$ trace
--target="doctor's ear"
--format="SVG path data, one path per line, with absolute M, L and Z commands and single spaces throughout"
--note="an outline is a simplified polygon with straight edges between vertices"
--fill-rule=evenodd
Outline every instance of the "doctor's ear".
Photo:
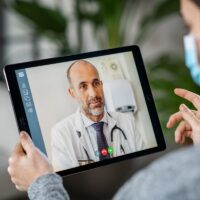
M 74 90 L 73 88 L 69 88 L 68 90 L 68 94 L 72 97 L 74 98 L 75 97 Z

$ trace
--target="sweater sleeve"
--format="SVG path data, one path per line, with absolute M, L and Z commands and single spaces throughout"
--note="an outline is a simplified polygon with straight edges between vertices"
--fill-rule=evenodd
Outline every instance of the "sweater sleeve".
M 30 200 L 68 200 L 70 199 L 68 194 L 64 188 L 63 186 L 63 182 L 61 177 L 55 173 L 51 173 L 44 175 L 35 180 L 28 189 L 28 195 Z
M 175 152 L 173 152 L 154 162 L 147 167 L 136 174 L 123 186 L 115 196 L 113 200 L 125 200 L 129 199 L 140 200 L 153 200 L 157 199 L 162 200 L 167 200 L 171 199 L 176 200 L 198 200 L 200 195 L 199 184 L 200 186 L 200 172 L 199 168 L 200 164 L 200 146 L 186 148 Z

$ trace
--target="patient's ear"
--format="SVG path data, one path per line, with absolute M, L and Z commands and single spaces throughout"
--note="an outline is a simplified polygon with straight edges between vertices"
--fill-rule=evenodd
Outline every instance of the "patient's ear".
M 68 90 L 68 94 L 72 97 L 75 98 L 74 89 L 73 88 L 69 88 Z

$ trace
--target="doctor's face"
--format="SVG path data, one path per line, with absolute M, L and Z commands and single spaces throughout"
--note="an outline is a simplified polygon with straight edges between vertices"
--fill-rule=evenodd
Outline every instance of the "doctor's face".
M 99 75 L 95 67 L 90 63 L 86 61 L 81 60 L 79 61 L 78 61 L 71 67 L 69 75 L 70 77 L 71 87 L 69 90 L 70 95 L 78 101 L 84 114 L 90 118 L 93 116 L 99 116 L 103 114 L 104 110 L 104 102 L 103 87 L 102 82 L 99 78 Z

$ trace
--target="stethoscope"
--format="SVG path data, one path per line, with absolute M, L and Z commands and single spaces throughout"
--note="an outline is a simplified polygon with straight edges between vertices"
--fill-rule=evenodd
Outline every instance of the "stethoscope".
M 127 139 L 126 135 L 122 129 L 116 125 L 112 128 L 111 133 L 111 146 L 113 146 L 113 136 L 114 138 L 113 134 L 114 136 L 114 131 L 117 130 L 119 130 L 123 136 L 126 141 L 127 141 Z M 125 151 L 122 144 L 120 144 L 120 147 L 124 154 L 125 154 Z
M 111 133 L 111 137 L 110 135 L 111 139 L 111 146 L 113 146 L 113 143 L 114 133 L 116 130 L 120 131 L 126 141 L 127 141 L 127 138 L 125 133 L 121 128 L 116 125 L 112 128 Z M 90 159 L 88 152 L 83 145 L 83 148 L 87 158 L 87 160 L 83 160 L 84 164 L 88 164 L 91 163 L 95 162 L 94 160 Z M 120 144 L 120 148 L 125 155 L 125 150 L 122 144 Z M 81 133 L 80 131 L 76 131 L 79 138 L 81 137 Z M 111 114 L 107 112 L 108 115 L 112 118 Z M 80 160 L 79 163 L 81 165 L 84 165 L 80 163 L 82 162 L 81 161 Z

